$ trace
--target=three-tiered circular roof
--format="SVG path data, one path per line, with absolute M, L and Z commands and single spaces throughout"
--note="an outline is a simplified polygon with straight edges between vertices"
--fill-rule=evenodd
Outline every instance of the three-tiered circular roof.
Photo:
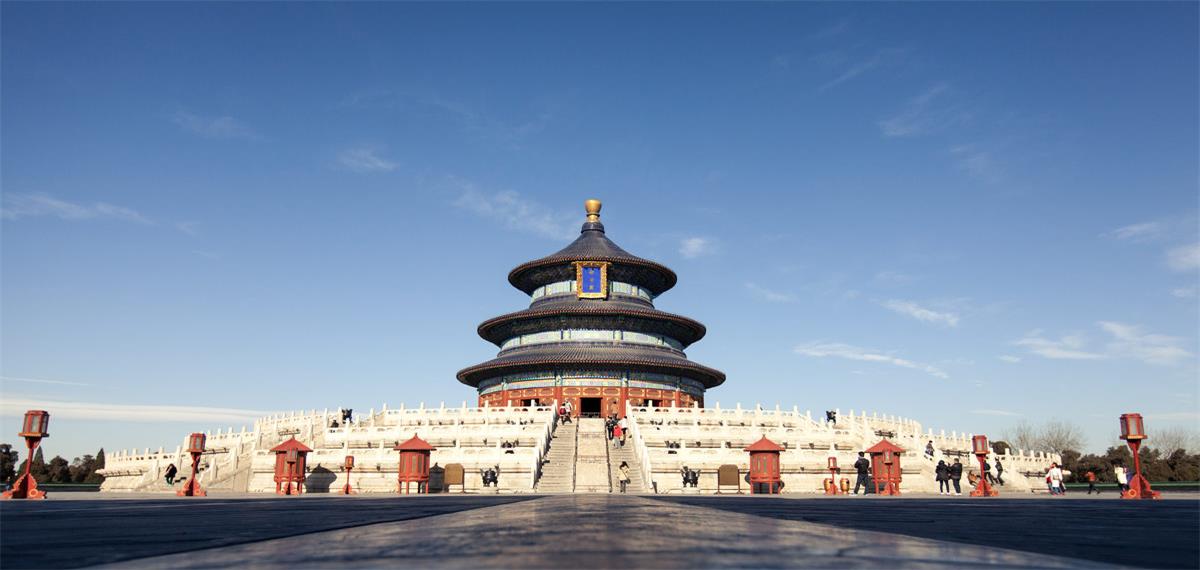
M 484 380 L 527 372 L 554 370 L 631 370 L 692 378 L 709 389 L 724 382 L 724 373 L 688 360 L 682 349 L 703 338 L 706 332 L 704 325 L 692 319 L 657 310 L 649 298 L 610 290 L 604 298 L 581 298 L 572 291 L 536 296 L 529 308 L 489 319 L 478 326 L 478 333 L 482 338 L 502 347 L 511 339 L 559 330 L 615 330 L 660 336 L 678 342 L 678 347 L 631 343 L 618 340 L 543 342 L 502 348 L 497 358 L 460 370 L 456 376 L 462 382 L 477 388 Z M 541 287 L 576 280 L 578 262 L 606 263 L 607 282 L 635 286 L 655 297 L 675 286 L 678 276 L 664 265 L 628 253 L 606 236 L 604 225 L 599 221 L 600 201 L 590 200 L 586 204 L 588 218 L 581 228 L 581 235 L 566 247 L 550 255 L 519 265 L 508 274 L 509 283 L 530 296 Z

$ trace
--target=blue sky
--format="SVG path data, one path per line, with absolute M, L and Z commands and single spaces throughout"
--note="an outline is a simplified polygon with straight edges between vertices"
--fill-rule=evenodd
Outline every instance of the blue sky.
M 16 411 L 51 401 L 52 433 L 46 452 L 75 456 L 97 449 L 174 445 L 191 429 L 237 425 L 259 411 L 473 401 L 453 373 L 497 351 L 474 334 L 478 322 L 528 304 L 504 279 L 512 266 L 557 250 L 577 235 L 584 198 L 601 198 L 609 235 L 623 247 L 676 269 L 680 283 L 656 304 L 706 323 L 710 332 L 688 355 L 729 375 L 708 402 L 873 410 L 915 418 L 930 427 L 998 434 L 1017 422 L 1067 418 L 1085 427 L 1093 450 L 1111 443 L 1122 411 L 1148 413 L 1148 427 L 1197 426 L 1198 415 L 1198 40 L 1196 3 L 479 5 L 354 4 L 3 4 L 2 9 L 2 401 L 1 434 L 17 432 Z

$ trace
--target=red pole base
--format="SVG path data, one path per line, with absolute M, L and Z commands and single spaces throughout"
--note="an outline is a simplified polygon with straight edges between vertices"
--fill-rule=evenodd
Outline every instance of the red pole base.
M 1129 489 L 1122 493 L 1121 497 L 1125 499 L 1161 499 L 1161 492 L 1153 491 L 1148 481 L 1139 473 L 1132 478 L 1129 484 Z
M 994 497 L 999 495 L 999 492 L 992 487 L 986 480 L 981 479 L 981 481 L 970 494 L 971 497 Z
M 36 480 L 30 474 L 25 474 L 17 479 L 11 490 L 3 492 L 0 498 L 5 499 L 46 499 L 46 493 L 38 489 Z
M 836 476 L 832 476 L 829 479 L 825 479 L 825 495 L 833 495 L 835 496 L 840 494 L 840 491 L 837 486 Z
M 201 497 L 208 496 L 206 492 L 193 477 L 187 481 L 182 489 L 176 492 L 177 496 L 185 497 L 196 496 Z

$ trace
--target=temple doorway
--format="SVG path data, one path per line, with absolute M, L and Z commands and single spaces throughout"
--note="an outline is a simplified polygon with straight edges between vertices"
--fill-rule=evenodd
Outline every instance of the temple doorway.
M 601 398 L 590 398 L 586 397 L 581 399 L 580 412 L 580 417 L 600 417 L 601 413 Z

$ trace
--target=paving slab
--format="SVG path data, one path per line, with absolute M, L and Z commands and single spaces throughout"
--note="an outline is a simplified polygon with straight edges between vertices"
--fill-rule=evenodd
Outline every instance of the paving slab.
M 1071 499 L 1016 495 L 1007 499 L 926 496 L 922 498 L 854 497 L 813 498 L 754 496 L 657 496 L 657 500 L 779 519 L 832 525 L 841 529 L 871 530 L 969 544 L 1006 548 L 1107 563 L 1154 568 L 1200 568 L 1200 502 L 1193 494 L 1160 501 L 1120 500 L 1114 493 L 1110 498 L 1090 499 L 1081 494 Z
M 456 495 L 437 495 L 402 497 L 307 495 L 296 497 L 280 497 L 272 495 L 224 496 L 189 498 L 145 494 L 111 499 L 106 495 L 60 494 L 47 501 L 0 501 L 0 568 L 35 568 L 39 570 L 81 567 L 116 561 L 205 549 L 383 522 L 415 519 L 464 510 L 527 500 L 532 496 Z
M 842 568 L 959 569 L 969 564 L 1000 568 L 1063 568 L 1104 566 L 1094 562 L 868 531 L 840 529 L 830 526 L 629 496 L 597 495 L 566 495 L 458 512 L 416 520 L 378 524 L 124 562 L 107 567 L 128 569 L 247 568 L 277 569 L 414 567 L 419 568 Z

